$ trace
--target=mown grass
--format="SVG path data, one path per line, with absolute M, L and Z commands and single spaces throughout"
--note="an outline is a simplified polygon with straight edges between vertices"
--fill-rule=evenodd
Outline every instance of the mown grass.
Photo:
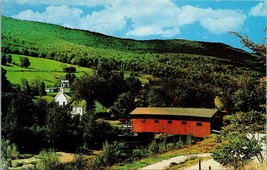
M 15 84 L 19 84 L 21 83 L 21 79 L 25 79 L 29 81 L 35 79 L 39 79 L 45 82 L 46 86 L 56 86 L 54 85 L 58 84 L 59 80 L 50 73 L 48 72 L 11 72 L 7 71 L 7 75 L 6 73 L 7 78 L 11 83 Z
M 156 163 L 164 160 L 169 159 L 176 156 L 194 154 L 205 153 L 209 153 L 213 151 L 217 146 L 221 145 L 221 143 L 217 143 L 216 140 L 216 135 L 212 134 L 209 138 L 205 139 L 204 140 L 193 145 L 183 147 L 182 149 L 174 150 L 170 151 L 166 153 L 160 154 L 154 156 L 141 159 L 131 163 L 125 164 L 114 165 L 111 169 L 116 170 L 133 170 L 137 169 Z
M 73 66 L 77 69 L 76 70 L 75 76 L 78 77 L 82 76 L 84 73 L 93 74 L 93 70 L 92 69 L 64 63 L 53 60 L 43 58 L 39 58 L 27 56 L 12 54 L 12 60 L 17 64 L 11 64 L 7 66 L 2 66 L 6 71 L 7 69 L 7 78 L 10 82 L 14 84 L 18 84 L 20 83 L 22 78 L 23 78 L 29 81 L 33 79 L 40 79 L 44 81 L 47 87 L 48 86 L 53 86 L 57 85 L 61 77 L 62 79 L 66 74 L 67 73 L 63 72 L 63 68 L 69 66 Z M 30 61 L 31 64 L 29 68 L 23 68 L 19 66 L 20 62 L 20 57 L 28 57 Z

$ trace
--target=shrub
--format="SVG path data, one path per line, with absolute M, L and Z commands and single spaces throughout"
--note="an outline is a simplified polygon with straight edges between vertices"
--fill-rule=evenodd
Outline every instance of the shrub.
M 21 154 L 17 157 L 20 159 L 27 159 L 35 156 L 33 155 L 35 154 Z
M 64 71 L 70 73 L 72 73 L 76 72 L 76 68 L 72 66 L 67 67 L 63 68 Z
M 234 167 L 234 169 L 244 169 L 244 166 L 250 161 L 254 158 L 257 157 L 260 161 L 262 158 L 261 152 L 262 150 L 261 145 L 259 144 L 257 140 L 253 138 L 249 139 L 246 135 L 247 134 L 237 133 L 228 140 L 228 143 L 224 144 L 217 148 L 216 149 L 212 154 L 213 159 L 221 164 L 226 167 Z
M 186 144 L 189 145 L 193 144 L 195 142 L 191 133 L 186 137 Z
M 163 140 L 163 141 L 158 144 L 159 149 L 158 152 L 161 153 L 166 151 L 167 149 L 166 144 L 167 146 L 166 141 L 166 139 Z
M 157 140 L 153 140 L 152 142 L 148 147 L 148 151 L 150 155 L 153 155 L 158 153 L 159 151 L 159 147 L 156 141 Z
M 84 170 L 89 168 L 88 165 L 88 163 L 84 156 L 81 154 L 77 154 L 79 155 L 75 155 L 74 160 L 73 162 L 65 167 L 63 168 L 66 170 Z
M 177 143 L 176 141 L 176 145 L 175 148 L 179 149 L 183 147 L 183 143 L 180 139 Z
M 168 143 L 166 146 L 166 151 L 169 151 L 175 148 L 175 144 L 173 143 Z
M 136 159 L 141 158 L 145 156 L 146 156 L 145 150 L 143 149 L 133 149 L 132 154 L 133 159 Z
M 45 170 L 49 170 L 58 169 L 60 164 L 59 163 L 58 155 L 56 154 L 57 153 L 51 150 L 47 151 L 42 150 L 44 151 L 41 151 L 39 155 L 38 156 L 39 160 L 40 159 L 37 163 L 36 168 L 37 166 L 37 169 Z
M 2 164 L 4 169 L 7 169 L 12 166 L 12 159 L 17 158 L 19 154 L 18 149 L 17 151 L 17 146 L 15 144 L 11 144 L 9 140 L 6 140 L 2 139 L 1 150 L 1 156 Z
M 94 160 L 91 161 L 90 166 L 93 169 L 99 169 L 118 163 L 127 158 L 127 145 L 126 147 L 125 143 L 115 142 L 114 144 L 110 144 L 107 142 L 105 142 L 103 146 L 103 152 L 97 156 Z
M 21 58 L 23 57 L 20 58 L 21 66 L 22 67 L 28 68 L 30 66 L 30 62 L 28 58 L 26 57 Z

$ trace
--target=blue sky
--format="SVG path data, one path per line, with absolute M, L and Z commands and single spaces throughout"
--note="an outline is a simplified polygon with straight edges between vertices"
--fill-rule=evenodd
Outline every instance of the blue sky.
M 37 21 L 56 24 L 68 27 L 93 31 L 116 37 L 137 39 L 141 40 L 154 39 L 183 39 L 214 42 L 221 42 L 235 47 L 244 49 L 240 43 L 239 39 L 228 33 L 228 31 L 235 31 L 248 36 L 255 42 L 260 43 L 264 43 L 263 38 L 265 35 L 264 28 L 266 25 L 266 5 L 265 1 L 255 0 L 250 0 L 244 1 L 238 0 L 234 1 L 218 0 L 210 0 L 206 1 L 198 0 L 191 1 L 185 0 L 37 0 L 2 0 L 2 15 L 9 16 L 19 19 Z

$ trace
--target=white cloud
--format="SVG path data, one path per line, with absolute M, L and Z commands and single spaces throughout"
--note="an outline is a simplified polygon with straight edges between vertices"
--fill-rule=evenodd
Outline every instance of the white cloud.
M 252 7 L 249 13 L 249 15 L 256 16 L 254 17 L 260 16 L 264 16 L 265 18 L 266 14 L 266 4 L 265 6 L 263 2 L 260 3 L 256 5 L 257 6 Z
M 103 6 L 114 4 L 116 4 L 121 1 L 119 0 L 4 0 L 2 1 L 9 2 L 14 2 L 20 4 L 29 4 L 34 5 L 39 4 L 43 4 L 51 6 L 54 5 L 61 5 L 76 6 L 87 6 L 89 7 L 102 5 Z
M 49 23 L 57 24 L 65 26 L 67 26 L 67 25 L 71 27 L 75 26 L 75 24 L 79 23 L 81 14 L 83 13 L 83 11 L 77 8 L 71 8 L 65 5 L 61 5 L 63 6 L 48 6 L 45 11 L 45 12 L 40 13 L 38 12 L 34 12 L 31 10 L 26 10 L 19 13 L 18 15 L 12 17 L 14 17 L 18 19 L 28 20 L 39 21 Z
M 152 35 L 155 35 L 163 37 L 173 37 L 181 33 L 181 28 L 195 23 L 200 23 L 201 26 L 213 34 L 221 34 L 226 33 L 229 31 L 238 31 L 243 26 L 246 16 L 243 11 L 237 10 L 222 9 L 216 10 L 209 8 L 199 8 L 187 5 L 180 7 L 178 6 L 170 0 L 159 0 L 155 1 L 147 0 L 130 0 L 126 1 L 120 0 L 102 0 L 92 3 L 96 1 L 90 1 L 78 0 L 74 1 L 60 0 L 46 0 L 48 1 L 41 0 L 39 1 L 53 4 L 48 6 L 44 12 L 35 12 L 31 10 L 22 11 L 17 15 L 12 17 L 22 19 L 39 21 L 57 24 L 73 28 L 78 28 L 103 33 L 108 35 L 112 35 L 126 30 L 125 36 L 128 37 L 134 38 Z M 97 5 L 104 5 L 104 10 L 96 11 L 87 15 L 83 15 L 83 11 L 78 8 L 77 4 L 90 6 Z M 32 0 L 15 0 L 24 3 L 32 3 L 37 2 Z M 66 2 L 67 5 L 53 6 L 61 3 L 62 4 Z M 74 5 L 77 7 L 69 7 Z
M 202 27 L 207 29 L 210 33 L 217 34 L 217 35 L 225 33 L 229 31 L 239 31 L 244 24 L 245 19 L 247 18 L 245 14 L 244 15 L 242 11 L 235 10 L 237 11 L 229 10 L 212 10 L 210 9 L 206 11 L 205 10 L 206 14 L 203 18 L 200 19 L 200 23 L 202 26 Z

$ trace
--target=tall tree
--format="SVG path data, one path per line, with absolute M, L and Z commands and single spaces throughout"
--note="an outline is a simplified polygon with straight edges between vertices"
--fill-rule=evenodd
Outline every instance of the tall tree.
M 74 97 L 77 99 L 82 99 L 86 101 L 87 107 L 86 107 L 88 112 L 91 113 L 94 111 L 95 107 L 95 101 L 99 95 L 99 90 L 103 83 L 102 83 L 104 80 L 100 78 L 95 75 L 91 76 L 87 74 L 85 74 L 81 77 L 76 79 L 72 85 L 72 87 L 73 91 L 76 96 Z
M 59 107 L 55 104 L 57 103 L 51 103 L 48 109 L 46 117 L 46 125 L 48 142 L 52 148 L 53 147 L 64 148 L 64 146 L 66 146 L 69 139 L 68 138 L 72 139 L 68 132 L 70 131 L 69 125 L 71 121 L 71 116 L 70 111 L 71 109 L 69 105 L 67 105 L 63 107 Z M 66 145 L 64 144 L 66 141 Z
M 237 169 L 243 169 L 245 164 L 249 161 L 254 157 L 257 157 L 260 161 L 262 158 L 261 151 L 262 151 L 259 139 L 256 139 L 255 134 L 266 130 L 265 123 L 265 117 L 266 113 L 259 112 L 253 111 L 248 112 L 238 112 L 233 115 L 228 115 L 224 117 L 224 122 L 225 126 L 221 130 L 220 140 L 227 140 L 229 143 L 224 144 L 215 150 L 213 154 L 213 158 L 220 163 L 225 166 L 231 166 Z M 251 136 L 251 138 L 248 137 Z
M 30 62 L 28 58 L 27 57 L 23 57 L 21 58 L 20 59 L 22 68 L 23 67 L 28 68 L 30 66 Z
M 262 110 L 257 108 L 259 108 L 262 102 L 262 97 L 257 97 L 257 95 L 266 95 L 259 93 L 263 92 L 261 85 L 256 87 L 256 90 L 250 90 L 255 88 L 254 86 L 249 86 L 250 79 L 249 81 L 240 81 L 239 89 L 235 90 L 233 97 L 234 101 L 232 101 L 233 108 L 237 110 L 244 110 L 248 112 L 238 112 L 232 115 L 224 116 L 224 127 L 222 128 L 220 138 L 228 141 L 229 142 L 216 149 L 212 156 L 217 161 L 223 165 L 228 166 L 232 166 L 236 169 L 243 169 L 245 164 L 254 157 L 262 158 L 260 141 L 255 139 L 255 133 L 266 131 L 265 120 L 266 114 L 266 110 L 260 111 L 255 111 L 251 109 Z M 265 65 L 266 57 L 266 48 L 265 44 L 258 44 L 251 41 L 247 36 L 243 36 L 238 33 L 234 32 L 230 32 L 241 39 L 241 43 L 246 47 L 252 50 L 258 57 L 259 61 Z M 266 81 L 266 76 L 260 80 L 265 79 Z M 250 139 L 249 136 L 253 136 Z
M 108 107 L 112 106 L 117 99 L 120 94 L 125 91 L 125 85 L 124 76 L 122 72 L 114 72 L 116 73 L 110 72 L 110 76 L 108 77 L 103 77 L 101 78 L 105 81 L 103 83 L 102 81 L 102 86 L 99 86 L 99 94 L 97 99 L 104 107 Z
M 257 55 L 260 62 L 265 64 L 266 58 L 266 45 L 265 43 L 261 44 L 256 43 L 249 39 L 249 37 L 247 35 L 245 36 L 239 34 L 239 33 L 231 31 L 230 33 L 234 35 L 239 38 L 240 38 L 241 41 L 240 41 L 243 45 L 243 46 L 248 48 L 250 49 Z M 265 32 L 267 31 L 267 27 L 265 27 Z M 266 37 L 262 38 L 266 41 Z
M 12 63 L 12 57 L 9 53 L 7 56 L 7 61 L 8 63 Z
M 2 65 L 6 65 L 7 61 L 7 59 L 6 54 L 2 54 L 1 59 L 1 63 Z
M 130 91 L 131 93 L 136 94 L 141 90 L 142 86 L 141 82 L 138 78 L 131 76 L 127 78 L 126 77 L 125 83 L 126 81 L 126 91 Z
M 216 161 L 227 167 L 234 167 L 235 170 L 239 170 L 244 169 L 245 164 L 249 162 L 253 157 L 258 155 L 261 154 L 261 147 L 255 139 L 249 139 L 245 134 L 239 133 L 229 139 L 228 143 L 223 145 L 215 151 L 212 155 L 215 161 Z
M 93 115 L 87 115 L 85 121 L 83 121 L 83 129 L 84 129 L 83 133 L 84 145 L 90 148 L 101 147 L 104 142 L 106 141 L 110 141 L 115 139 L 117 135 L 116 128 L 112 127 L 109 123 L 103 120 L 96 120 L 96 117 Z
M 7 79 L 6 75 L 7 71 L 5 69 L 1 68 L 1 87 L 2 93 L 4 93 L 12 91 L 12 87 L 11 84 Z
M 135 98 L 134 97 L 130 92 L 125 92 L 127 93 L 122 93 L 118 98 L 114 104 L 111 108 L 111 112 L 115 115 L 121 117 L 127 117 L 131 111 L 135 108 L 135 104 L 134 102 Z
M 36 78 L 38 79 L 34 78 L 36 79 L 31 79 L 29 83 L 30 88 L 31 90 L 31 94 L 35 96 L 39 96 L 38 95 L 42 96 L 46 95 L 45 87 L 45 83 L 40 79 Z
M 25 92 L 27 94 L 32 94 L 32 90 L 29 84 L 28 80 L 24 79 L 21 79 L 21 84 L 20 88 L 21 86 L 21 91 Z

